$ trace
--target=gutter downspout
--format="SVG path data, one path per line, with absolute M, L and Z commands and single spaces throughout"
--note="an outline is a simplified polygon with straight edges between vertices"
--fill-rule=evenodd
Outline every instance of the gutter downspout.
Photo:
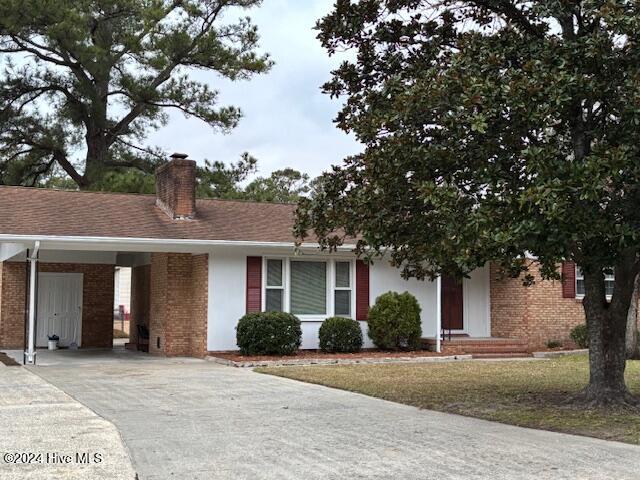
M 441 336 L 442 314 L 442 300 L 441 291 L 442 293 L 441 277 L 439 274 L 436 279 L 436 352 L 441 354 Z
M 33 251 L 28 259 L 30 268 L 29 286 L 28 331 L 27 351 L 25 353 L 25 364 L 35 364 L 35 358 L 36 354 L 35 349 L 35 332 L 36 300 L 37 290 L 36 286 L 37 278 L 37 265 L 40 245 L 40 241 L 36 241 Z

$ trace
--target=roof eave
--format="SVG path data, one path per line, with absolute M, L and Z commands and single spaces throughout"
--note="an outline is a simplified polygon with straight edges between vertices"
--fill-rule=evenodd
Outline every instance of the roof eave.
M 295 242 L 247 241 L 225 240 L 174 239 L 127 237 L 102 237 L 80 236 L 32 235 L 0 234 L 0 243 L 13 243 L 32 244 L 39 240 L 42 249 L 53 249 L 60 246 L 74 246 L 97 250 L 161 251 L 181 251 L 197 253 L 206 252 L 216 247 L 239 247 L 272 249 L 292 248 L 296 247 Z M 301 249 L 319 249 L 320 245 L 311 241 L 297 246 Z M 344 252 L 353 250 L 356 245 L 346 244 L 338 247 L 338 251 Z

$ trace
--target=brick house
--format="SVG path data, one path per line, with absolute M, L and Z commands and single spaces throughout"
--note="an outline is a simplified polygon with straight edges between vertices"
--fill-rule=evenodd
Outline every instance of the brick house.
M 265 310 L 288 310 L 302 319 L 304 348 L 318 348 L 318 329 L 325 318 L 338 314 L 366 321 L 368 308 L 380 294 L 391 290 L 412 292 L 420 302 L 423 335 L 437 345 L 443 330 L 454 335 L 444 339 L 444 347 L 454 351 L 465 341 L 506 343 L 524 350 L 544 346 L 548 340 L 568 341 L 569 329 L 585 320 L 579 296 L 580 280 L 573 265 L 564 265 L 567 283 L 539 281 L 532 287 L 523 287 L 519 280 L 503 279 L 492 265 L 477 270 L 460 283 L 445 277 L 432 282 L 402 279 L 397 270 L 381 259 L 369 266 L 354 257 L 350 244 L 329 255 L 311 241 L 295 249 L 291 232 L 294 205 L 195 198 L 195 162 L 175 153 L 170 161 L 156 172 L 157 195 L 62 191 L 17 187 L 0 187 L 0 349 L 20 349 L 28 347 L 32 327 L 34 347 L 45 347 L 48 335 L 58 334 L 62 346 L 112 347 L 115 268 L 131 267 L 131 333 L 135 343 L 136 325 L 147 326 L 150 354 L 204 357 L 209 351 L 236 350 L 235 325 L 246 312 Z

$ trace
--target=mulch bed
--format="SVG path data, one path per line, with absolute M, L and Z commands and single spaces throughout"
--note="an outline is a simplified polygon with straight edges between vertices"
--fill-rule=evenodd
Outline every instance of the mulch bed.
M 2 352 L 0 352 L 0 363 L 4 364 L 6 366 L 21 366 L 21 364 L 17 362 L 6 354 Z
M 424 350 L 414 351 L 390 351 L 370 350 L 366 349 L 356 353 L 326 353 L 319 350 L 299 350 L 295 354 L 286 356 L 274 355 L 266 355 L 246 356 L 236 352 L 209 352 L 209 356 L 217 357 L 236 362 L 272 361 L 285 360 L 304 360 L 308 359 L 329 360 L 351 360 L 373 358 L 415 357 L 427 357 L 450 356 L 450 354 L 433 352 Z

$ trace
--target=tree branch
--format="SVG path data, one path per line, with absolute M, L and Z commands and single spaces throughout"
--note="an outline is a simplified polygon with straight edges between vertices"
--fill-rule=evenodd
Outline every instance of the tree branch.
M 224 1 L 220 1 L 216 8 L 205 18 L 200 33 L 194 37 L 189 47 L 179 56 L 159 73 L 150 83 L 149 88 L 155 90 L 161 85 L 169 79 L 173 71 L 197 46 L 200 39 L 208 32 L 222 10 L 228 3 Z M 107 138 L 107 144 L 112 145 L 116 137 L 122 134 L 139 115 L 144 112 L 147 105 L 143 100 L 132 107 L 129 113 L 122 118 L 117 124 L 108 131 Z
M 544 28 L 538 25 L 533 24 L 525 14 L 514 5 L 512 1 L 508 0 L 475 0 L 472 3 L 491 12 L 502 16 L 510 23 L 517 26 L 527 33 L 538 38 L 544 37 Z

